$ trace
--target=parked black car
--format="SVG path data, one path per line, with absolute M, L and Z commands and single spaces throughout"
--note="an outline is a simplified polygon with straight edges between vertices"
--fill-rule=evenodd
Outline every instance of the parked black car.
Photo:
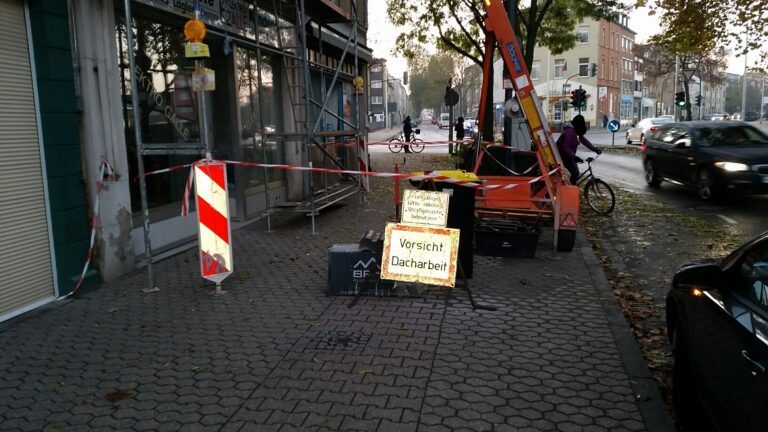
M 758 129 L 743 122 L 733 121 L 710 122 L 704 121 L 689 122 L 661 125 L 646 141 L 646 145 L 642 147 L 646 182 L 651 186 L 657 186 L 664 180 L 695 187 L 701 199 L 708 200 L 727 191 L 731 192 L 768 194 L 768 137 Z
M 768 232 L 764 232 L 722 260 L 708 260 L 685 265 L 674 276 L 666 307 L 668 333 L 674 351 L 673 390 L 675 407 L 683 430 L 700 431 L 715 429 L 722 431 L 765 431 L 768 426 L 768 331 Z

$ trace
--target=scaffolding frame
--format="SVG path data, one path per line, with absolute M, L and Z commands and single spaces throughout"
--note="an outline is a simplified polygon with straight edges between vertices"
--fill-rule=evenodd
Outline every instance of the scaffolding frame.
M 345 146 L 348 138 L 354 139 L 352 156 L 347 160 L 358 161 L 361 135 L 359 116 L 360 103 L 358 99 L 354 105 L 353 119 L 350 123 L 327 107 L 336 87 L 342 84 L 340 77 L 347 57 L 352 50 L 355 77 L 359 75 L 358 37 L 359 23 L 357 0 L 350 1 L 352 15 L 349 19 L 350 29 L 345 45 L 333 71 L 330 83 L 326 85 L 327 72 L 321 66 L 319 72 L 322 100 L 317 100 L 313 97 L 307 28 L 312 20 L 306 13 L 305 0 L 294 0 L 294 17 L 288 17 L 283 11 L 282 4 L 286 0 L 273 0 L 273 10 L 275 14 L 279 48 L 283 61 L 283 73 L 289 92 L 294 132 L 266 134 L 264 138 L 268 137 L 284 142 L 289 138 L 298 140 L 303 153 L 302 158 L 310 168 L 314 168 L 314 149 L 318 150 L 324 168 L 348 169 L 327 148 L 329 139 L 335 138 L 334 144 Z M 329 174 L 324 172 L 319 175 L 323 187 L 316 189 L 315 173 L 305 170 L 303 183 L 309 190 L 307 202 L 267 204 L 266 212 L 269 226 L 272 207 L 290 207 L 311 217 L 311 234 L 316 234 L 315 217 L 324 209 L 356 194 L 363 199 L 365 190 L 362 176 L 357 176 L 355 184 L 343 186 L 340 182 L 330 186 L 328 179 Z M 342 124 L 342 130 L 330 131 L 321 131 L 321 122 L 328 116 Z M 318 40 L 321 56 L 323 51 L 322 34 L 323 24 L 316 22 L 320 31 Z M 280 26 L 281 19 L 294 18 L 292 27 Z M 286 29 L 293 38 L 284 39 Z M 265 182 L 265 194 L 269 195 L 268 182 Z M 296 41 L 296 45 L 290 45 L 289 41 Z

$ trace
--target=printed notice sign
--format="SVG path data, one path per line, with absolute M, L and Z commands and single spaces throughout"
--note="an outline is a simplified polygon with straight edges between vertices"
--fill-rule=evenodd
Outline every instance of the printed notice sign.
M 401 222 L 405 224 L 419 224 L 443 227 L 447 226 L 448 209 L 450 195 L 445 192 L 424 191 L 409 189 L 404 190 L 404 196 L 402 208 Z
M 407 282 L 419 282 L 428 284 L 454 287 L 455 283 L 459 237 L 460 230 L 456 229 L 408 225 L 389 223 L 386 228 L 381 271 L 381 278 Z

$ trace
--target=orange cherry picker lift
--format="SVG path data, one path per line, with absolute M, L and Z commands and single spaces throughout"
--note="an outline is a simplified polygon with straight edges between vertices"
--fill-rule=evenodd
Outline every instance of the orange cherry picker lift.
M 546 117 L 542 111 L 519 46 L 503 4 L 503 0 L 483 0 L 486 12 L 485 26 L 486 35 L 482 86 L 478 120 L 479 125 L 484 125 L 485 106 L 491 86 L 489 78 L 493 62 L 494 51 L 497 46 L 508 69 L 519 106 L 528 126 L 541 176 L 478 176 L 478 178 L 488 184 L 509 186 L 476 191 L 476 213 L 479 218 L 495 217 L 542 221 L 552 221 L 554 230 L 554 248 L 559 251 L 569 251 L 573 249 L 579 216 L 579 189 L 564 178 L 565 169 L 549 129 Z M 475 158 L 474 173 L 478 172 L 486 148 L 482 150 L 479 136 L 475 142 Z M 538 181 L 533 181 L 538 177 L 542 178 Z

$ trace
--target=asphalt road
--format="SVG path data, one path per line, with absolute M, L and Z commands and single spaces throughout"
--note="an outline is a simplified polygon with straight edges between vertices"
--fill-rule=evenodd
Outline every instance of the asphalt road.
M 768 196 L 748 195 L 728 197 L 724 200 L 712 203 L 704 202 L 698 198 L 694 190 L 673 184 L 665 182 L 658 188 L 651 188 L 646 185 L 643 174 L 641 156 L 637 154 L 604 152 L 593 166 L 593 170 L 597 175 L 610 183 L 634 192 L 651 195 L 656 199 L 674 207 L 689 211 L 696 215 L 718 223 L 728 225 L 737 232 L 747 237 L 755 236 L 768 230 Z M 583 156 L 589 156 L 591 152 L 586 149 L 578 153 Z M 617 211 L 621 210 L 619 202 Z
M 439 129 L 437 125 L 433 125 L 429 123 L 422 122 L 422 123 L 416 127 L 422 132 L 415 137 L 422 140 L 426 143 L 423 153 L 448 153 L 448 139 L 449 129 Z M 376 145 L 374 146 L 370 146 L 370 153 L 390 153 L 387 145 Z M 397 133 L 393 130 L 393 134 Z
M 701 201 L 693 190 L 666 182 L 658 188 L 650 188 L 645 183 L 640 155 L 626 152 L 605 152 L 596 162 L 594 169 L 598 176 L 612 184 L 637 193 L 648 194 L 659 200 L 675 207 L 689 211 L 693 214 L 724 225 L 747 237 L 756 236 L 768 229 L 768 196 L 735 196 L 723 201 L 708 203 Z M 447 141 L 449 131 L 428 123 L 422 123 L 418 127 L 422 132 L 417 136 L 427 143 L 424 153 L 447 153 L 449 144 L 439 143 Z M 615 136 L 603 130 L 592 129 L 587 135 L 591 142 L 602 147 L 620 146 L 624 148 L 624 130 L 617 132 Z M 389 149 L 385 144 L 370 147 L 371 153 L 388 153 Z M 768 121 L 750 123 L 768 133 Z M 579 153 L 583 157 L 595 155 L 582 146 Z M 619 202 L 617 211 L 622 211 Z

